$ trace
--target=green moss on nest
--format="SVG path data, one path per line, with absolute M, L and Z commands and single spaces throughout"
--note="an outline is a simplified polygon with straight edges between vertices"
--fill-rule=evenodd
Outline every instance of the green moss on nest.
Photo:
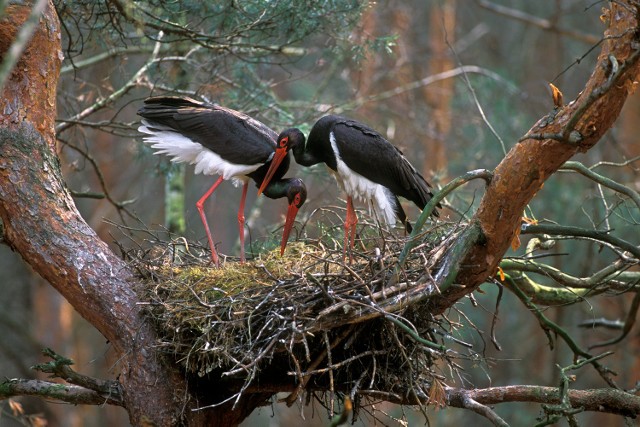
M 147 266 L 153 280 L 145 290 L 144 298 L 149 301 L 149 316 L 155 320 L 160 336 L 159 347 L 182 364 L 187 371 L 203 375 L 219 368 L 225 372 L 250 378 L 259 365 L 279 354 L 291 357 L 300 351 L 307 352 L 312 345 L 306 342 L 340 327 L 345 316 L 367 315 L 369 319 L 378 318 L 389 308 L 397 313 L 406 308 L 405 300 L 408 289 L 419 292 L 429 286 L 424 273 L 437 262 L 444 236 L 453 236 L 454 226 L 424 234 L 423 243 L 416 247 L 405 267 L 400 283 L 388 284 L 395 260 L 406 241 L 391 234 L 383 235 L 377 227 L 371 230 L 362 230 L 353 263 L 344 264 L 342 249 L 328 249 L 320 242 L 295 242 L 288 245 L 285 254 L 281 258 L 279 249 L 268 251 L 245 263 L 225 262 L 221 268 L 192 265 L 177 266 L 164 263 Z M 371 346 L 375 346 L 375 334 L 385 332 L 366 330 L 371 336 Z M 361 333 L 358 328 L 353 328 L 353 334 Z M 365 328 L 368 323 L 356 323 Z
M 261 345 L 261 339 L 255 333 L 272 334 L 274 328 L 261 326 L 274 306 L 290 306 L 294 299 L 295 289 L 291 288 L 296 278 L 304 275 L 336 271 L 340 268 L 336 264 L 328 266 L 323 262 L 317 262 L 324 254 L 318 247 L 300 242 L 288 245 L 285 255 L 280 257 L 279 248 L 269 251 L 246 263 L 227 262 L 220 268 L 207 267 L 199 265 L 177 266 L 161 265 L 153 268 L 154 284 L 147 288 L 149 298 L 152 302 L 149 314 L 155 319 L 163 337 L 161 345 L 178 359 L 190 371 L 203 375 L 218 367 L 227 366 L 234 360 L 245 360 L 252 358 L 251 343 Z M 267 300 L 269 304 L 259 304 Z
M 169 279 L 177 285 L 174 291 L 189 294 L 193 291 L 197 293 L 204 292 L 212 292 L 208 301 L 215 300 L 221 296 L 236 294 L 265 286 L 273 286 L 276 282 L 290 278 L 292 274 L 299 274 L 308 273 L 309 259 L 320 259 L 324 255 L 317 247 L 300 242 L 289 244 L 284 255 L 280 257 L 280 249 L 275 249 L 260 255 L 256 258 L 245 263 L 233 262 L 225 262 L 221 268 L 216 268 L 197 265 L 187 266 L 162 266 L 156 271 L 159 275 Z

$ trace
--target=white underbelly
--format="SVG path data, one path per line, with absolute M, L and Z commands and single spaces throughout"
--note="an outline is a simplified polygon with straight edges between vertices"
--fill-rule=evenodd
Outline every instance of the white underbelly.
M 386 222 L 389 226 L 393 226 L 396 221 L 396 215 L 393 204 L 394 196 L 391 190 L 366 178 L 350 169 L 342 160 L 339 155 L 333 133 L 330 136 L 331 145 L 335 155 L 337 163 L 337 171 L 332 171 L 338 183 L 348 196 L 366 203 L 370 209 L 373 209 L 377 217 L 382 221 Z

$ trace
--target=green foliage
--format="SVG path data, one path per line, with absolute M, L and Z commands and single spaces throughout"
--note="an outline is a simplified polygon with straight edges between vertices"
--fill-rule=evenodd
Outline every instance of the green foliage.
M 354 61 L 359 63 L 368 58 L 371 52 L 378 53 L 383 53 L 389 55 L 393 55 L 393 48 L 397 45 L 398 34 L 387 35 L 367 40 L 362 44 L 351 45 L 350 51 Z
M 62 19 L 65 19 L 67 34 L 69 38 L 68 53 L 79 53 L 89 40 L 125 45 L 135 43 L 140 37 L 131 36 L 130 29 L 156 40 L 160 31 L 165 33 L 164 42 L 194 42 L 223 55 L 228 53 L 237 54 L 249 53 L 252 58 L 257 54 L 269 55 L 276 54 L 284 47 L 297 43 L 312 35 L 320 35 L 336 39 L 345 39 L 358 22 L 367 2 L 351 0 L 283 0 L 267 1 L 263 0 L 202 2 L 198 1 L 174 1 L 156 0 L 126 4 L 120 1 L 98 2 L 87 0 L 77 0 L 71 9 L 66 2 L 56 1 L 56 7 Z M 105 36 L 104 29 L 111 29 Z

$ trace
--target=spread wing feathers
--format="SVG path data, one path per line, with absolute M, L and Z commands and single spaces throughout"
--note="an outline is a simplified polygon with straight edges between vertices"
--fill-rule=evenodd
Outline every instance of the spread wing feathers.
M 361 123 L 346 119 L 342 119 L 335 122 L 332 131 L 335 135 L 336 143 L 342 159 L 349 168 L 368 179 L 387 188 L 397 196 L 401 196 L 415 203 L 420 209 L 424 208 L 433 195 L 427 182 L 408 161 L 399 149 L 394 146 L 377 132 Z M 404 222 L 404 214 L 398 201 L 399 212 L 397 217 Z M 433 214 L 437 216 L 437 211 Z
M 224 161 L 237 165 L 260 165 L 271 159 L 276 148 L 277 133 L 259 121 L 243 113 L 217 105 L 203 103 L 188 98 L 166 97 L 148 98 L 137 113 L 145 119 L 140 131 L 151 134 L 155 131 L 156 137 L 161 137 L 162 131 L 166 137 L 172 132 L 181 135 L 191 141 L 198 144 L 214 153 Z

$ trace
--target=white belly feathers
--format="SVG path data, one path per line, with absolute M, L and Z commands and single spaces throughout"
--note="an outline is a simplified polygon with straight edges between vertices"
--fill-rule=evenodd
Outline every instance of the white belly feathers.
M 365 202 L 371 210 L 372 207 L 379 219 L 386 222 L 389 226 L 393 226 L 396 221 L 396 215 L 392 201 L 394 196 L 392 192 L 387 188 L 380 184 L 375 183 L 350 169 L 341 158 L 333 132 L 330 133 L 330 143 L 336 159 L 337 165 L 337 171 L 334 175 L 338 183 L 347 194 L 353 198 Z
M 201 173 L 205 175 L 220 175 L 226 180 L 234 178 L 244 181 L 247 180 L 243 176 L 254 171 L 259 168 L 263 164 L 247 165 L 242 165 L 234 164 L 224 160 L 217 154 L 185 136 L 178 133 L 167 127 L 157 126 L 144 119 L 137 131 L 150 135 L 144 137 L 144 142 L 148 144 L 155 150 L 155 154 L 165 154 L 171 157 L 171 161 L 179 163 L 186 163 L 195 165 L 195 174 Z

